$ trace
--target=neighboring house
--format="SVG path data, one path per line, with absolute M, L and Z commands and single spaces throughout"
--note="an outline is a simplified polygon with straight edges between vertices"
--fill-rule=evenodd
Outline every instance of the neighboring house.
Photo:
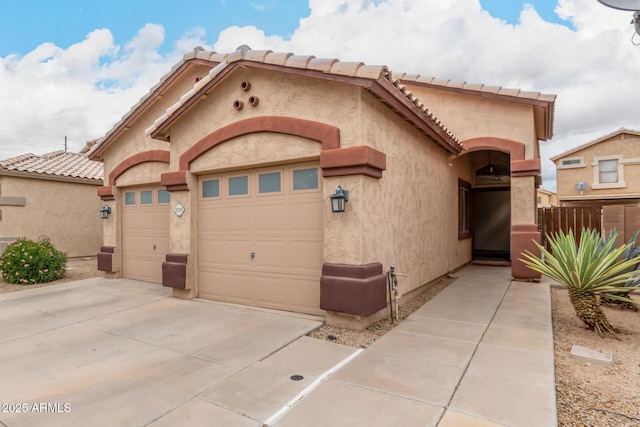
M 96 256 L 102 243 L 102 225 L 99 214 L 101 203 L 95 197 L 96 189 L 103 184 L 103 163 L 90 160 L 86 153 L 75 153 L 63 151 L 57 151 L 43 155 L 26 154 L 0 161 L 0 248 L 3 252 L 8 243 L 18 237 L 26 237 L 32 239 L 49 238 L 56 248 L 66 253 L 68 257 Z
M 614 227 L 618 233 L 618 244 L 626 242 L 640 226 L 640 131 L 622 129 L 550 158 L 557 168 L 557 190 L 558 200 L 561 206 L 576 206 L 593 205 L 602 206 L 602 229 L 607 235 Z
M 174 288 L 174 296 L 203 298 L 324 315 L 329 323 L 365 324 L 383 312 L 387 300 L 385 271 L 392 265 L 403 275 L 397 280 L 401 296 L 475 259 L 511 259 L 513 276 L 524 279 L 539 277 L 517 259 L 524 248 L 535 250 L 532 240 L 541 238 L 536 223 L 535 193 L 541 179 L 538 141 L 551 139 L 555 96 L 392 73 L 385 67 L 267 51 L 254 51 L 244 46 L 227 55 L 196 49 L 187 55 L 97 144 L 90 157 L 105 162 L 105 184 L 97 193 L 112 210 L 104 225 L 104 246 L 99 256 L 99 267 L 110 277 L 125 277 L 161 283 Z M 345 213 L 332 213 L 329 200 L 339 186 L 349 191 Z
M 558 202 L 557 193 L 549 190 L 541 189 L 543 188 L 538 188 L 536 193 L 537 205 L 538 208 L 543 207 L 553 207 L 558 206 Z

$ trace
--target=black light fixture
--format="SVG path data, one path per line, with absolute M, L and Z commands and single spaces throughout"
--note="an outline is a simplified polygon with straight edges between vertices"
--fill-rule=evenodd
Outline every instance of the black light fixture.
M 345 204 L 349 199 L 348 194 L 349 194 L 348 190 L 343 190 L 339 184 L 336 188 L 335 193 L 330 196 L 332 212 L 336 213 L 345 212 Z
M 100 218 L 103 219 L 107 219 L 108 217 L 111 212 L 111 207 L 106 205 L 103 205 L 99 212 L 100 212 Z

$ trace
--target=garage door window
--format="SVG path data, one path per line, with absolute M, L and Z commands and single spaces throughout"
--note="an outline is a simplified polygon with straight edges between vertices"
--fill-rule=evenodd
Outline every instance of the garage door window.
M 170 203 L 170 193 L 166 190 L 159 189 L 157 193 L 157 199 L 159 204 L 168 203 Z
M 141 191 L 140 194 L 140 202 L 143 206 L 144 205 L 152 204 L 153 202 L 152 198 L 153 192 L 149 190 L 150 191 Z
M 229 196 L 233 196 L 246 195 L 248 194 L 248 176 L 241 176 L 229 178 Z
M 293 191 L 303 190 L 318 189 L 318 168 L 312 168 L 310 169 L 302 169 L 293 171 Z
M 220 197 L 220 185 L 219 180 L 208 180 L 202 182 L 202 198 L 216 198 Z
M 273 193 L 281 191 L 281 174 L 282 173 L 278 172 L 262 174 L 258 175 L 258 181 L 259 193 Z
M 125 205 L 131 206 L 136 204 L 136 193 L 134 192 L 126 192 L 125 195 Z

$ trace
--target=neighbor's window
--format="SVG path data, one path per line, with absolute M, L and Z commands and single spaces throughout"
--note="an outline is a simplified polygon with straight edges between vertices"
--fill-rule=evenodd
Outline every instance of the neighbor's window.
M 157 193 L 157 199 L 159 204 L 163 204 L 170 203 L 170 195 L 169 191 L 163 189 L 159 189 Z
M 618 159 L 609 159 L 607 160 L 602 160 L 598 161 L 599 173 L 599 183 L 618 183 Z
M 281 192 L 281 172 L 273 172 L 275 173 L 258 174 L 258 193 L 266 193 Z
M 458 239 L 466 239 L 471 237 L 470 224 L 470 184 L 459 179 L 458 202 Z
M 126 192 L 125 195 L 125 205 L 135 205 L 136 203 L 136 193 L 134 192 Z
M 307 169 L 295 170 L 293 172 L 293 191 L 304 190 L 317 189 L 319 184 L 318 183 L 318 168 L 311 168 Z
M 147 204 L 152 204 L 152 196 L 153 192 L 150 190 L 146 191 L 141 191 L 140 194 L 140 203 L 144 205 Z
M 202 198 L 216 198 L 220 196 L 219 189 L 219 179 L 213 180 L 202 181 Z
M 229 187 L 228 192 L 229 196 L 244 195 L 248 194 L 248 176 L 241 176 L 229 178 Z

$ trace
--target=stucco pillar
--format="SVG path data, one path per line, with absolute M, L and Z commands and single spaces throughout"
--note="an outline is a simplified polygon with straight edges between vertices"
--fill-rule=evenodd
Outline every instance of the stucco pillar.
M 197 192 L 197 179 L 190 173 L 186 171 L 164 173 L 160 180 L 170 193 L 170 202 L 171 208 L 169 228 L 170 251 L 162 265 L 162 282 L 164 286 L 173 288 L 173 296 L 188 299 L 195 297 L 196 262 L 191 255 L 192 236 L 195 231 L 193 227 L 197 220 L 197 202 L 193 195 Z
M 526 280 L 539 279 L 541 274 L 528 268 L 521 260 L 523 251 L 528 251 L 539 256 L 539 250 L 533 241 L 541 243 L 541 233 L 536 222 L 537 213 L 536 194 L 536 181 L 537 171 L 526 171 L 514 174 L 512 161 L 511 194 L 511 255 L 512 275 L 514 279 Z

